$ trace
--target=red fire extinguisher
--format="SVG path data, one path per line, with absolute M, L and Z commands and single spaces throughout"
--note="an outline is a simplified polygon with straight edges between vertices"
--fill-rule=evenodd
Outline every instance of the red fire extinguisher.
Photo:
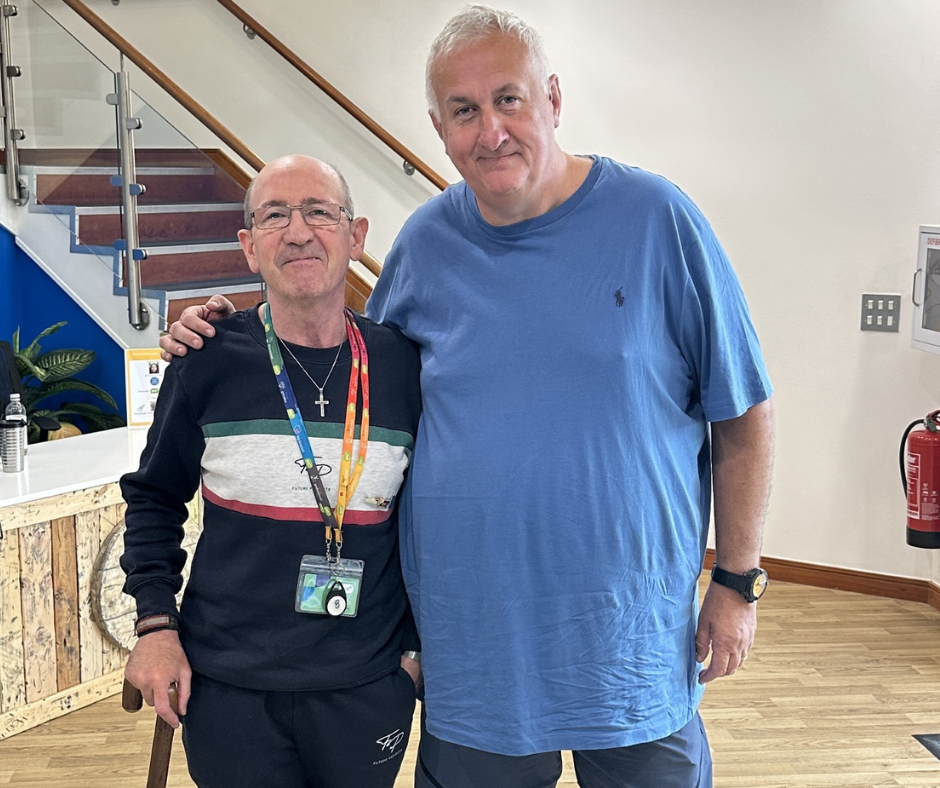
M 939 410 L 928 414 L 925 418 L 911 423 L 903 434 L 900 450 L 900 468 L 902 481 L 907 497 L 907 544 L 924 548 L 940 548 L 940 423 Z M 920 424 L 927 428 L 922 431 L 911 432 Z

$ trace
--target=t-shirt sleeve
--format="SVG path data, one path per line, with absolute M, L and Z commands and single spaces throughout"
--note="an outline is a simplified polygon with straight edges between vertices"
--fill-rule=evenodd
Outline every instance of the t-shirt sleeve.
M 682 349 L 696 376 L 699 396 L 705 419 L 710 422 L 734 418 L 772 396 L 772 388 L 760 345 L 740 283 L 722 247 L 706 220 L 695 212 L 689 217 L 691 232 L 684 233 L 683 254 L 687 275 L 683 292 L 680 316 L 682 327 Z
M 400 241 L 396 240 L 384 264 L 375 286 L 366 304 L 365 313 L 367 317 L 377 322 L 387 325 L 393 325 L 401 330 L 401 324 L 395 318 L 401 319 L 397 305 L 400 300 L 402 289 L 402 280 L 401 263 L 402 253 Z

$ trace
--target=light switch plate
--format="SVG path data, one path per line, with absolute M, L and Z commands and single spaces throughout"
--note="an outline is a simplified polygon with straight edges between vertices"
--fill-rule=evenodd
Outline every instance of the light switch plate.
M 901 296 L 897 294 L 862 294 L 861 331 L 899 332 L 899 323 Z

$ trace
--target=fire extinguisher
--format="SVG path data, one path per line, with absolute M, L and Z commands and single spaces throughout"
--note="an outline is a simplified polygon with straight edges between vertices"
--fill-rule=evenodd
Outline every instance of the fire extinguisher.
M 901 442 L 899 459 L 902 482 L 907 498 L 907 544 L 923 548 L 940 548 L 940 423 L 938 410 L 910 424 L 905 431 Z M 911 432 L 920 424 L 927 428 L 922 431 Z

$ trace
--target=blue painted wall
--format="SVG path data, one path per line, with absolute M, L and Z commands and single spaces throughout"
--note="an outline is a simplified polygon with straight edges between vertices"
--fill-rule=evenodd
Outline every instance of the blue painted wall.
M 64 320 L 69 322 L 55 334 L 42 341 L 43 351 L 60 348 L 78 348 L 94 350 L 97 354 L 96 360 L 77 377 L 101 387 L 116 400 L 119 414 L 124 415 L 125 389 L 123 350 L 57 284 L 16 245 L 14 237 L 6 228 L 0 227 L 0 338 L 10 342 L 13 333 L 19 325 L 21 344 L 27 344 L 49 325 Z M 73 393 L 72 399 L 101 403 L 93 398 Z

